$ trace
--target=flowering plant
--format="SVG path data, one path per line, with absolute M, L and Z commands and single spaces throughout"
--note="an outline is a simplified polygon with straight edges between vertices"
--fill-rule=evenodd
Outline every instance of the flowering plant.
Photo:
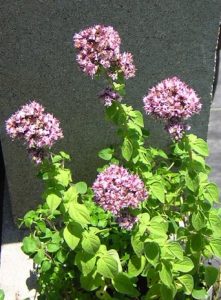
M 50 150 L 53 144 L 63 136 L 59 121 L 50 114 L 45 113 L 43 107 L 35 101 L 25 105 L 6 121 L 7 132 L 13 139 L 18 138 L 23 140 L 32 159 L 39 167 L 39 177 L 45 182 L 45 190 L 42 196 L 43 202 L 37 209 L 27 212 L 21 223 L 30 229 L 30 235 L 24 238 L 22 249 L 35 263 L 38 282 L 39 299 L 102 299 L 106 300 L 133 299 L 147 300 L 152 299 L 206 299 L 208 288 L 216 282 L 219 272 L 215 267 L 206 265 L 205 261 L 214 256 L 221 257 L 221 227 L 220 210 L 213 207 L 219 199 L 219 193 L 216 185 L 208 181 L 209 168 L 204 159 L 208 156 L 208 147 L 205 141 L 192 134 L 185 134 L 191 128 L 185 121 L 193 115 L 200 112 L 202 104 L 195 91 L 176 77 L 165 79 L 149 90 L 143 101 L 146 114 L 165 122 L 165 129 L 172 139 L 168 152 L 146 145 L 145 141 L 149 134 L 145 128 L 142 113 L 123 103 L 126 80 L 134 76 L 136 70 L 131 53 L 120 53 L 120 36 L 111 26 L 96 25 L 74 35 L 74 45 L 77 50 L 77 61 L 82 71 L 93 78 L 105 78 L 109 84 L 99 96 L 104 106 L 107 119 L 115 124 L 121 142 L 116 148 L 110 147 L 101 150 L 98 155 L 106 164 L 98 170 L 98 174 L 91 188 L 84 182 L 73 182 L 71 172 L 64 164 L 70 160 L 70 156 L 64 152 L 53 154 Z

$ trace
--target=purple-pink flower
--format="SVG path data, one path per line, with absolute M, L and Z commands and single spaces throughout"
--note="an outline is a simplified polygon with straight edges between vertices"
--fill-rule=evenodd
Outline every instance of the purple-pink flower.
M 170 135 L 172 139 L 177 141 L 181 139 L 185 133 L 185 131 L 190 129 L 190 126 L 184 123 L 183 121 L 189 118 L 194 114 L 198 114 L 201 110 L 202 106 L 200 99 L 194 90 L 185 83 L 176 77 L 172 77 L 164 80 L 156 85 L 150 89 L 148 94 L 143 98 L 144 109 L 147 114 L 159 119 L 163 119 L 166 123 L 165 129 Z
M 45 150 L 52 147 L 54 143 L 58 140 L 63 137 L 63 134 L 60 125 L 59 121 L 51 114 L 44 112 L 44 107 L 37 102 L 33 101 L 23 106 L 6 121 L 6 129 L 7 133 L 13 140 L 15 139 L 24 140 L 24 142 L 27 147 L 29 153 L 32 158 L 36 163 L 40 163 L 46 154 Z
M 102 91 L 99 95 L 99 96 L 102 101 L 105 107 L 106 106 L 108 107 L 111 106 L 114 101 L 121 102 L 122 98 L 119 93 L 118 93 L 110 88 L 106 88 L 106 89 Z
M 174 119 L 174 120 L 172 119 L 166 124 L 165 129 L 168 132 L 172 139 L 176 141 L 181 140 L 184 135 L 186 131 L 190 130 L 191 127 L 187 124 L 181 122 L 181 121 Z
M 105 170 L 98 175 L 97 178 L 92 187 L 95 195 L 95 202 L 99 205 L 105 210 L 110 212 L 116 216 L 119 216 L 121 210 L 125 208 L 137 208 L 140 202 L 144 201 L 148 196 L 148 194 L 145 188 L 143 181 L 137 175 L 129 173 L 124 167 L 112 164 Z
M 87 28 L 75 34 L 73 38 L 74 46 L 78 51 L 77 57 L 77 61 L 82 71 L 93 78 L 97 73 L 103 69 L 107 70 L 107 75 L 115 81 L 118 77 L 118 73 L 123 73 L 125 80 L 135 76 L 135 67 L 133 62 L 133 58 L 131 53 L 120 53 L 120 48 L 121 40 L 117 31 L 115 31 L 112 26 L 96 25 L 95 26 Z
M 28 153 L 30 158 L 34 163 L 39 164 L 47 157 L 49 156 L 49 155 L 48 151 L 44 148 L 27 148 Z
M 77 61 L 79 65 L 83 72 L 92 77 L 96 74 L 98 70 L 101 66 L 105 69 L 109 69 L 116 60 L 117 60 L 120 53 L 120 46 L 121 40 L 117 31 L 114 30 L 112 26 L 95 25 L 75 34 L 73 38 L 74 42 L 74 47 L 78 49 Z
M 144 105 L 144 109 L 146 113 L 153 116 L 157 118 L 161 118 L 167 120 L 172 118 L 187 119 L 193 115 L 200 112 L 202 105 L 200 102 L 200 100 L 195 91 L 186 84 L 176 77 L 172 77 L 164 80 L 156 85 L 150 89 L 148 94 L 143 98 Z
M 138 221 L 138 218 L 134 216 L 132 216 L 127 210 L 122 212 L 121 212 L 116 219 L 116 221 L 118 224 L 122 229 L 131 230 Z
M 122 70 L 123 73 L 125 78 L 128 79 L 135 76 L 136 69 L 133 61 L 133 57 L 131 53 L 127 52 L 125 52 L 121 54 L 120 55 L 118 62 L 119 69 Z

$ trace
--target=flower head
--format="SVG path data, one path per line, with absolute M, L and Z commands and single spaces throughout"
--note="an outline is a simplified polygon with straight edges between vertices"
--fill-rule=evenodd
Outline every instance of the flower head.
M 73 39 L 74 41 L 74 47 L 78 49 L 77 61 L 79 65 L 83 72 L 92 77 L 97 73 L 99 67 L 101 66 L 105 69 L 111 68 L 112 63 L 116 61 L 119 55 L 120 51 L 120 46 L 121 40 L 117 31 L 114 30 L 112 26 L 95 25 L 84 30 L 74 35 Z
M 124 229 L 128 230 L 128 231 L 132 229 L 135 224 L 137 223 L 138 219 L 137 217 L 133 216 L 126 210 L 124 210 L 124 211 L 120 213 L 116 219 L 116 221 L 121 228 Z
M 112 213 L 117 216 L 122 209 L 129 207 L 134 208 L 138 207 L 139 203 L 143 201 L 147 198 L 148 194 L 141 179 L 137 175 L 129 173 L 128 170 L 121 166 L 115 165 L 110 165 L 109 167 L 98 175 L 97 178 L 92 187 L 95 194 L 95 200 L 103 209 Z
M 27 150 L 30 158 L 34 163 L 39 164 L 47 157 L 48 157 L 48 151 L 47 153 L 46 149 L 42 148 L 28 148 Z
M 125 52 L 121 54 L 120 55 L 118 62 L 119 68 L 123 73 L 126 79 L 128 79 L 135 76 L 135 73 L 136 69 L 133 61 L 133 57 L 131 53 Z
M 118 73 L 122 73 L 126 79 L 128 79 L 135 76 L 135 67 L 133 62 L 133 58 L 131 53 L 120 53 L 120 48 L 121 40 L 119 34 L 110 26 L 99 25 L 95 25 L 95 26 L 87 28 L 74 35 L 73 39 L 74 43 L 74 47 L 78 50 L 77 61 L 82 71 L 93 78 L 101 69 L 105 69 L 107 71 L 107 75 L 114 80 L 116 80 L 118 76 Z
M 176 77 L 172 77 L 164 80 L 156 85 L 155 87 L 151 88 L 149 92 L 143 99 L 144 105 L 144 109 L 146 113 L 153 116 L 157 118 L 161 118 L 167 120 L 172 118 L 187 119 L 193 115 L 200 112 L 202 105 L 200 102 L 200 100 L 195 91 L 186 84 Z
M 116 101 L 120 102 L 122 99 L 122 98 L 119 93 L 118 93 L 110 88 L 107 88 L 101 92 L 99 96 L 100 98 L 104 104 L 104 106 L 111 106 L 114 101 Z
M 183 136 L 188 129 L 189 131 L 191 127 L 190 126 L 175 119 L 172 119 L 166 124 L 165 129 L 169 134 L 173 140 L 177 141 L 182 139 Z
M 27 147 L 29 153 L 33 159 L 36 163 L 40 163 L 45 155 L 45 148 L 51 148 L 56 141 L 63 137 L 63 134 L 60 125 L 59 121 L 51 114 L 44 112 L 44 107 L 35 101 L 30 102 L 30 103 L 23 106 L 6 121 L 6 130 L 8 134 L 13 140 L 16 138 L 20 140 L 24 140 L 24 142 Z

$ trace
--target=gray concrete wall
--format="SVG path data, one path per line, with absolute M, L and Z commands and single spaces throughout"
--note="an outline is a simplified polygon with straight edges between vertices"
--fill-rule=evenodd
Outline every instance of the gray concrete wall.
M 73 34 L 88 26 L 101 23 L 112 26 L 119 32 L 122 39 L 122 48 L 133 53 L 137 71 L 137 77 L 128 81 L 128 91 L 127 102 L 138 108 L 142 107 L 141 99 L 149 87 L 168 76 L 176 75 L 193 87 L 202 98 L 203 109 L 201 114 L 192 119 L 192 131 L 202 137 L 206 139 L 211 98 L 210 94 L 214 75 L 214 57 L 217 38 L 221 4 L 221 0 L 84 0 L 49 0 L 15 1 L 1 1 L 1 67 L 0 71 L 1 81 L 0 109 L 1 127 L 1 137 L 10 195 L 14 218 L 23 215 L 26 210 L 35 206 L 39 200 L 40 184 L 34 177 L 35 169 L 30 163 L 23 146 L 15 142 L 13 143 L 6 137 L 4 127 L 4 120 L 20 106 L 30 99 L 38 99 L 47 109 L 60 119 L 65 138 L 57 145 L 57 149 L 64 149 L 72 155 L 73 159 L 71 166 L 76 179 L 92 181 L 96 174 L 96 167 L 102 162 L 95 158 L 98 150 L 114 141 L 112 128 L 103 120 L 103 109 L 96 97 L 102 86 L 101 82 L 93 81 L 80 72 L 75 61 L 75 52 L 72 47 L 72 38 Z M 145 122 L 152 132 L 151 142 L 158 143 L 166 143 L 161 126 L 149 119 Z

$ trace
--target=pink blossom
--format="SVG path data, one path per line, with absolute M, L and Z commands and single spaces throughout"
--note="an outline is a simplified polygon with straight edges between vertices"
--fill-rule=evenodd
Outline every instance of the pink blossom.
M 188 125 L 183 123 L 178 120 L 175 120 L 171 119 L 168 123 L 167 125 L 166 123 L 165 129 L 170 135 L 172 139 L 176 141 L 181 140 L 187 130 L 190 130 L 191 127 Z
M 124 229 L 129 230 L 127 231 L 132 230 L 132 229 L 137 222 L 138 220 L 138 218 L 134 216 L 130 215 L 128 211 L 123 211 L 125 212 L 121 212 L 116 219 L 116 221 L 121 228 Z
M 125 52 L 121 54 L 120 55 L 118 62 L 119 68 L 123 73 L 126 79 L 128 79 L 135 76 L 135 73 L 136 69 L 133 61 L 133 57 L 131 53 Z
M 114 30 L 112 26 L 95 25 L 95 26 L 87 28 L 78 33 L 75 34 L 73 38 L 74 43 L 74 47 L 78 49 L 77 61 L 79 65 L 83 72 L 92 77 L 97 73 L 99 67 L 103 67 L 105 69 L 109 69 L 112 65 L 117 59 L 119 55 L 120 51 L 120 46 L 121 40 L 117 31 Z
M 48 150 L 47 152 L 46 149 L 42 148 L 28 148 L 27 150 L 29 155 L 31 159 L 34 163 L 38 164 L 42 163 L 42 162 L 45 158 L 49 156 Z
M 6 129 L 7 133 L 13 140 L 16 138 L 23 141 L 27 148 L 30 155 L 36 163 L 40 163 L 45 155 L 46 149 L 50 149 L 56 141 L 62 138 L 63 136 L 59 121 L 51 114 L 44 112 L 44 107 L 35 101 L 30 102 L 30 103 L 23 106 L 6 121 Z
M 122 97 L 115 91 L 114 91 L 110 88 L 106 88 L 105 90 L 101 92 L 99 96 L 102 101 L 104 104 L 104 106 L 111 106 L 114 101 L 116 101 L 120 102 L 122 99 Z
M 135 67 L 133 61 L 133 57 L 131 53 L 123 52 L 125 53 L 120 53 L 120 48 L 121 40 L 117 31 L 115 31 L 112 26 L 96 25 L 95 26 L 87 28 L 75 34 L 73 38 L 74 46 L 78 51 L 77 57 L 77 61 L 82 71 L 93 78 L 99 71 L 106 70 L 107 75 L 115 81 L 118 77 L 118 73 L 122 73 L 126 79 L 128 79 L 135 76 Z
M 200 100 L 195 91 L 186 84 L 176 77 L 172 77 L 164 80 L 156 85 L 150 89 L 148 94 L 143 98 L 144 105 L 144 109 L 147 114 L 159 118 L 165 119 L 165 120 L 173 118 L 187 119 L 193 115 L 199 113 L 201 109 L 202 105 L 200 102 Z
M 109 167 L 98 175 L 92 187 L 95 195 L 95 200 L 103 209 L 112 213 L 116 216 L 119 216 L 120 211 L 125 208 L 129 207 L 134 208 L 138 207 L 139 203 L 145 200 L 149 196 L 142 181 L 137 175 L 129 173 L 129 171 L 122 166 L 114 165 L 110 165 Z

